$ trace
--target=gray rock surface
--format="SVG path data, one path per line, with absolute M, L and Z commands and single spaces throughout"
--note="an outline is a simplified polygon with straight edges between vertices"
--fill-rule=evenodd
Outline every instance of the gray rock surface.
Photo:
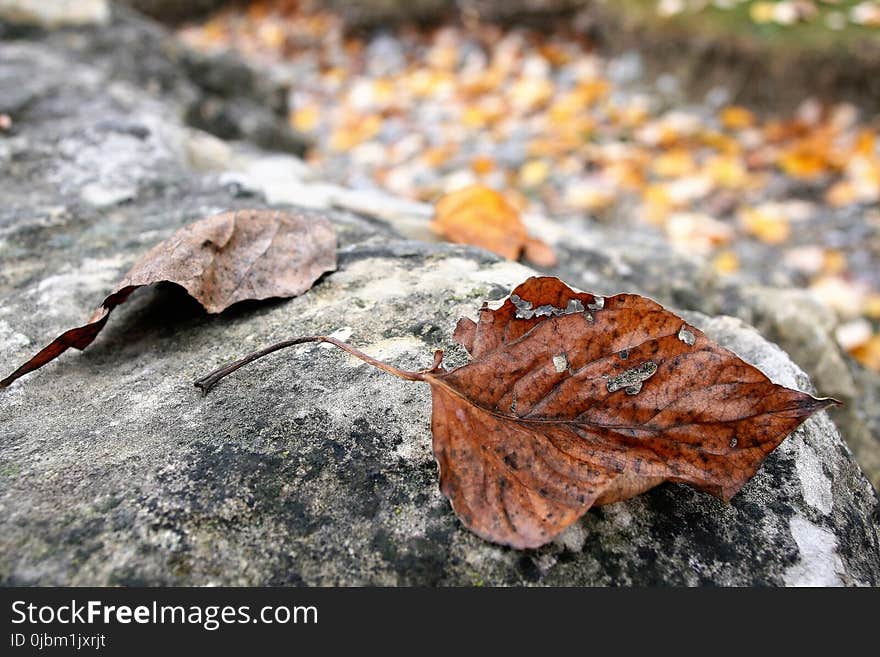
M 72 25 L 77 26 L 107 23 L 110 15 L 109 0 L 78 0 L 74 2 L 67 0 L 0 0 L 0 20 L 8 21 L 17 24 L 37 26 L 47 28 L 54 28 Z
M 10 20 L 12 13 L 0 11 L 0 40 L 9 41 L 15 61 L 0 61 L 0 76 L 17 75 L 17 83 L 4 88 L 0 101 L 0 110 L 14 117 L 27 111 L 30 98 L 67 81 L 68 67 L 86 66 L 90 72 L 77 77 L 76 82 L 83 84 L 88 77 L 103 83 L 134 84 L 164 103 L 164 118 L 183 119 L 187 124 L 229 140 L 247 140 L 272 149 L 302 154 L 309 144 L 307 140 L 288 125 L 287 86 L 259 75 L 238 59 L 224 54 L 210 55 L 196 53 L 184 47 L 164 29 L 126 7 L 111 5 L 107 20 L 62 30 L 35 33 Z M 34 75 L 28 76 L 24 68 L 32 55 L 36 60 L 51 59 L 51 65 L 44 61 L 31 63 Z
M 533 271 L 474 249 L 405 239 L 398 228 L 419 213 L 404 203 L 388 203 L 302 178 L 302 189 L 326 192 L 327 204 L 356 205 L 375 216 L 323 209 L 339 232 L 340 266 L 299 299 L 239 306 L 211 318 L 176 288 L 145 289 L 117 310 L 99 339 L 83 353 L 70 353 L 0 393 L 0 582 L 7 584 L 462 584 L 880 584 L 877 497 L 826 413 L 817 415 L 792 434 L 730 505 L 680 485 L 665 485 L 635 499 L 592 511 L 553 543 L 537 551 L 519 552 L 485 543 L 464 529 L 439 491 L 431 450 L 429 391 L 423 385 L 399 381 L 329 348 L 305 346 L 277 354 L 235 374 L 204 399 L 190 382 L 229 358 L 296 334 L 333 333 L 403 368 L 426 367 L 435 348 L 445 348 L 452 365 L 467 358 L 449 337 L 459 316 L 473 315 L 483 299 L 498 299 Z M 90 59 L 72 57 L 67 37 L 54 36 L 0 42 L 0 78 L 14 126 L 0 138 L 0 357 L 5 373 L 65 328 L 79 323 L 142 253 L 191 219 L 230 208 L 267 205 L 253 147 L 220 142 L 183 124 L 173 94 L 153 94 L 138 75 L 120 74 L 114 49 Z M 649 276 L 685 283 L 677 262 L 649 246 L 614 249 L 610 237 L 580 269 L 580 285 L 611 293 L 640 265 Z M 689 320 L 785 385 L 811 390 L 809 378 L 780 350 L 736 318 L 690 315 Z M 701 292 L 683 283 L 670 283 L 672 299 Z M 296 178 L 298 167 L 289 161 L 286 175 Z

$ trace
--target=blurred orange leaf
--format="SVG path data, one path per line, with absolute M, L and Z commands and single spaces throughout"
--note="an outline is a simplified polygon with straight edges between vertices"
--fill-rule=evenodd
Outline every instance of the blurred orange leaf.
M 431 226 L 433 230 L 450 241 L 481 247 L 510 260 L 516 260 L 525 249 L 526 258 L 540 266 L 551 266 L 557 262 L 552 249 L 541 241 L 529 237 L 517 210 L 498 192 L 483 185 L 473 185 L 443 196 L 435 205 L 435 214 Z
M 763 242 L 770 244 L 781 244 L 788 240 L 791 234 L 791 230 L 788 218 L 770 207 L 759 207 L 753 208 L 743 208 L 738 215 L 746 232 Z
M 723 126 L 729 129 L 741 129 L 753 126 L 755 122 L 755 118 L 751 111 L 741 106 L 728 106 L 722 110 L 719 117 Z
M 880 334 L 874 334 L 866 343 L 855 348 L 850 353 L 854 358 L 867 368 L 880 372 Z
M 807 179 L 816 177 L 824 172 L 827 166 L 827 162 L 825 156 L 821 153 L 807 146 L 799 146 L 785 152 L 780 156 L 779 163 L 784 172 L 793 177 Z
M 728 275 L 734 273 L 739 270 L 740 266 L 739 257 L 732 251 L 726 250 L 717 254 L 713 260 L 712 265 L 715 271 L 722 275 Z

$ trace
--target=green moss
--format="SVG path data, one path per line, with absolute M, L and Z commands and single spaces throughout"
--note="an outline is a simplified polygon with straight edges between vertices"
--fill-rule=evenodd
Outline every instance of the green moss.
M 848 16 L 850 9 L 861 0 L 843 0 L 837 5 L 816 2 L 818 13 L 811 20 L 790 25 L 782 25 L 775 23 L 755 23 L 750 16 L 750 8 L 756 0 L 737 3 L 729 9 L 720 9 L 711 5 L 697 11 L 688 9 L 671 17 L 662 17 L 657 13 L 658 0 L 617 0 L 603 3 L 606 11 L 618 12 L 623 19 L 655 29 L 692 33 L 704 38 L 737 39 L 767 48 L 772 51 L 793 53 L 810 51 L 848 53 L 860 51 L 866 43 L 880 48 L 880 30 L 851 23 L 848 19 L 844 28 L 839 30 L 830 29 L 825 21 L 828 14 L 838 12 Z
M 0 476 L 7 478 L 15 478 L 20 474 L 21 470 L 21 466 L 15 463 L 9 463 L 0 467 Z

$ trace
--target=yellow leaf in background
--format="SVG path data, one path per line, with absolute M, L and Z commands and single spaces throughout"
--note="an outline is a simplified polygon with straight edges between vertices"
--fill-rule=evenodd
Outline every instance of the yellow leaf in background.
M 739 213 L 740 222 L 747 233 L 768 244 L 781 244 L 788 240 L 791 234 L 790 224 L 787 217 L 768 208 L 762 207 L 755 208 L 743 208 Z
M 526 255 L 540 266 L 552 266 L 556 260 L 551 248 L 542 242 L 529 237 L 516 208 L 499 192 L 481 185 L 474 185 L 449 194 L 437 201 L 431 228 L 450 241 L 477 246 L 493 252 L 507 259 L 516 260 L 525 248 Z
M 721 153 L 733 156 L 741 153 L 743 149 L 739 140 L 733 136 L 716 131 L 707 130 L 700 133 L 699 138 L 700 142 L 706 146 L 713 148 Z
M 570 52 L 558 45 L 554 44 L 545 44 L 539 47 L 539 51 L 542 56 L 554 66 L 561 66 L 572 61 L 572 56 Z
M 286 42 L 286 33 L 280 24 L 276 21 L 266 21 L 259 24 L 257 34 L 257 38 L 263 47 L 274 50 L 280 49 Z
M 482 247 L 506 258 L 514 260 L 518 258 L 527 238 L 526 230 L 515 208 L 498 192 L 485 186 L 473 185 L 442 197 L 435 205 L 435 213 L 431 228 L 452 242 L 463 243 Z
M 621 160 L 621 161 L 609 163 L 603 170 L 603 175 L 610 181 L 622 189 L 633 191 L 640 191 L 645 186 L 646 182 L 644 174 L 640 163 L 635 160 Z
M 650 223 L 657 224 L 661 224 L 665 222 L 675 205 L 671 197 L 665 187 L 661 185 L 649 185 L 644 191 L 642 196 L 643 202 L 640 212 L 642 219 Z
M 550 171 L 549 164 L 544 160 L 529 160 L 521 166 L 519 173 L 519 181 L 525 188 L 536 187 L 543 183 L 549 175 Z
M 606 87 L 601 87 L 595 82 L 584 83 L 577 89 L 563 93 L 549 106 L 548 115 L 551 123 L 558 125 L 579 116 L 584 117 L 585 113 L 600 95 L 606 91 Z
M 862 155 L 868 157 L 876 156 L 876 135 L 873 130 L 866 128 L 859 132 L 855 142 L 853 150 L 854 154 Z
M 761 24 L 769 23 L 774 20 L 775 8 L 775 2 L 753 2 L 749 8 L 749 14 L 753 22 Z
M 663 153 L 654 159 L 651 168 L 653 173 L 660 177 L 679 177 L 693 173 L 696 169 L 696 164 L 689 150 L 681 148 L 677 148 Z
M 838 274 L 846 271 L 848 264 L 846 253 L 836 249 L 829 249 L 824 252 L 823 257 L 822 271 L 828 275 Z
M 290 121 L 293 128 L 301 132 L 311 132 L 317 126 L 320 116 L 320 111 L 318 105 L 306 105 L 306 106 L 298 108 L 291 113 Z
M 825 154 L 819 152 L 809 145 L 803 145 L 784 151 L 780 157 L 778 163 L 782 170 L 789 175 L 798 178 L 809 179 L 817 177 L 826 171 L 828 164 Z
M 579 158 L 572 156 L 566 156 L 556 162 L 555 169 L 568 176 L 573 176 L 582 172 L 583 170 L 583 163 Z
M 865 156 L 857 155 L 852 158 L 847 165 L 846 172 L 853 185 L 857 200 L 866 203 L 875 203 L 880 200 L 880 159 L 872 159 Z
M 470 104 L 463 109 L 461 121 L 467 127 L 473 129 L 480 129 L 492 125 L 504 116 L 507 111 L 507 107 L 502 98 L 495 96 L 488 96 L 476 103 Z
M 851 353 L 854 349 L 867 343 L 871 339 L 872 333 L 871 323 L 863 317 L 858 318 L 843 322 L 837 325 L 834 331 L 834 336 L 838 344 L 845 350 Z
M 836 312 L 840 318 L 851 319 L 858 317 L 861 313 L 868 295 L 868 291 L 864 285 L 858 282 L 854 282 L 840 275 L 820 275 L 811 282 L 809 286 L 811 293 Z
M 330 148 L 337 151 L 346 151 L 351 149 L 376 135 L 381 128 L 382 120 L 380 116 L 376 115 L 368 115 L 368 116 L 357 118 L 353 117 L 344 124 L 336 129 L 331 136 L 330 141 Z
M 458 148 L 456 145 L 449 144 L 441 146 L 432 146 L 423 151 L 420 159 L 427 165 L 432 168 L 440 168 L 457 152 Z
M 743 162 L 737 157 L 725 156 L 716 156 L 708 161 L 705 166 L 705 173 L 714 181 L 716 185 L 730 189 L 741 189 L 747 186 L 749 182 L 749 176 L 746 168 Z
M 620 107 L 613 107 L 609 109 L 609 113 L 611 121 L 623 127 L 631 129 L 638 128 L 644 125 L 648 119 L 650 115 L 647 107 L 639 104 L 634 104 L 630 106 Z
M 479 107 L 473 106 L 468 106 L 463 111 L 461 119 L 463 125 L 472 129 L 477 128 L 481 128 L 487 125 L 489 118 Z
M 337 88 L 343 84 L 347 80 L 348 74 L 346 70 L 340 67 L 334 67 L 325 71 L 322 75 L 323 81 L 330 87 Z
M 853 357 L 865 367 L 876 372 L 880 372 L 880 334 L 874 334 L 866 343 L 854 349 L 850 352 Z
M 701 255 L 709 253 L 718 246 L 729 243 L 734 238 L 734 231 L 730 226 L 703 213 L 680 212 L 671 215 L 665 225 L 665 231 L 671 242 L 685 252 L 701 254 Z
M 722 124 L 726 129 L 737 130 L 752 127 L 755 123 L 755 118 L 753 113 L 744 107 L 738 106 L 728 106 L 722 110 L 719 117 Z
M 499 88 L 503 81 L 504 76 L 500 72 L 493 70 L 488 70 L 477 73 L 469 74 L 465 73 L 459 76 L 458 83 L 458 91 L 465 97 L 475 98 L 494 91 Z
M 395 85 L 393 81 L 387 78 L 381 78 L 374 81 L 373 86 L 373 92 L 374 102 L 377 107 L 385 108 L 393 104 L 397 96 L 395 89 Z
M 725 250 L 720 252 L 713 258 L 712 263 L 713 269 L 718 273 L 722 275 L 729 275 L 738 271 L 740 267 L 740 262 L 738 257 L 733 251 Z
M 514 209 L 521 213 L 526 211 L 531 204 L 530 198 L 515 188 L 504 190 L 504 198 Z
M 484 175 L 489 173 L 495 169 L 495 163 L 493 159 L 487 156 L 475 156 L 471 161 L 471 169 L 479 175 Z
M 829 188 L 825 194 L 825 201 L 831 205 L 836 207 L 840 207 L 851 204 L 858 201 L 858 195 L 855 186 L 849 181 L 843 180 L 836 183 Z
M 614 202 L 614 193 L 609 185 L 590 180 L 582 180 L 569 184 L 565 191 L 564 202 L 570 208 L 591 212 L 599 212 L 609 207 Z
M 420 69 L 415 71 L 405 79 L 405 83 L 412 94 L 418 97 L 431 97 L 439 94 L 454 88 L 454 79 L 450 74 L 424 69 Z
M 459 62 L 459 49 L 452 43 L 437 43 L 429 52 L 426 59 L 426 63 L 432 68 L 442 71 L 453 71 Z
M 552 96 L 554 89 L 552 84 L 548 79 L 539 78 L 523 77 L 516 81 L 512 86 L 509 92 L 509 98 L 512 104 L 517 110 L 526 112 L 536 110 L 544 106 Z
M 862 311 L 866 316 L 876 320 L 880 320 L 880 293 L 873 292 L 867 295 L 864 301 Z
M 809 133 L 810 127 L 800 120 L 792 119 L 788 120 L 772 120 L 765 123 L 762 127 L 762 131 L 766 141 L 774 143 L 778 143 L 802 137 Z
M 195 40 L 204 47 L 210 48 L 226 44 L 229 38 L 229 31 L 226 23 L 218 16 L 205 23 L 194 35 Z
M 564 135 L 561 134 L 543 137 L 536 137 L 529 141 L 528 148 L 528 156 L 557 158 L 568 154 L 576 150 L 583 141 L 579 138 L 568 134 Z
M 575 93 L 579 103 L 585 107 L 592 105 L 598 100 L 608 95 L 611 89 L 610 83 L 606 80 L 599 78 L 581 82 L 577 87 Z

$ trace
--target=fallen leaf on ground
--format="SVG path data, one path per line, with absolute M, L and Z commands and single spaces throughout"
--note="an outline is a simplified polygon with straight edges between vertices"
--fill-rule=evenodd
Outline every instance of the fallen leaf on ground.
M 497 191 L 481 185 L 472 185 L 444 196 L 435 204 L 435 215 L 431 225 L 432 229 L 450 241 L 481 247 L 510 260 L 517 260 L 525 249 L 525 257 L 539 266 L 552 266 L 557 262 L 551 248 L 536 238 L 530 238 L 517 210 Z
M 701 331 L 647 298 L 627 293 L 605 298 L 572 290 L 555 277 L 530 278 L 518 287 L 497 311 L 482 307 L 478 321 L 460 319 L 453 337 L 472 355 L 471 363 L 447 372 L 441 365 L 443 352 L 437 350 L 432 368 L 416 372 L 403 371 L 377 360 L 332 337 L 318 336 L 293 339 L 270 347 L 216 370 L 195 383 L 205 392 L 241 366 L 278 349 L 308 342 L 328 342 L 402 379 L 429 383 L 433 395 L 432 427 L 434 452 L 440 467 L 440 486 L 466 527 L 490 541 L 522 549 L 544 545 L 594 506 L 627 499 L 666 481 L 686 483 L 728 501 L 752 477 L 768 454 L 797 426 L 815 412 L 837 402 L 773 384 L 762 372 L 708 339 Z
M 86 324 L 66 331 L 0 383 L 0 388 L 6 387 L 18 378 L 46 364 L 71 347 L 82 350 L 92 342 L 105 325 L 113 309 L 127 299 L 131 293 L 140 287 L 160 282 L 170 282 L 181 286 L 210 313 L 218 313 L 240 301 L 295 296 L 307 291 L 322 273 L 336 268 L 336 240 L 332 226 L 322 217 L 269 210 L 241 210 L 208 217 L 187 225 L 149 251 L 130 271 L 96 310 Z
M 752 127 L 756 122 L 754 114 L 746 108 L 739 106 L 728 106 L 721 111 L 719 117 L 723 126 L 732 130 L 737 130 Z
M 739 212 L 739 219 L 745 231 L 765 243 L 776 245 L 785 243 L 790 237 L 792 231 L 788 217 L 772 204 L 767 204 L 756 208 L 746 207 L 741 208 Z

